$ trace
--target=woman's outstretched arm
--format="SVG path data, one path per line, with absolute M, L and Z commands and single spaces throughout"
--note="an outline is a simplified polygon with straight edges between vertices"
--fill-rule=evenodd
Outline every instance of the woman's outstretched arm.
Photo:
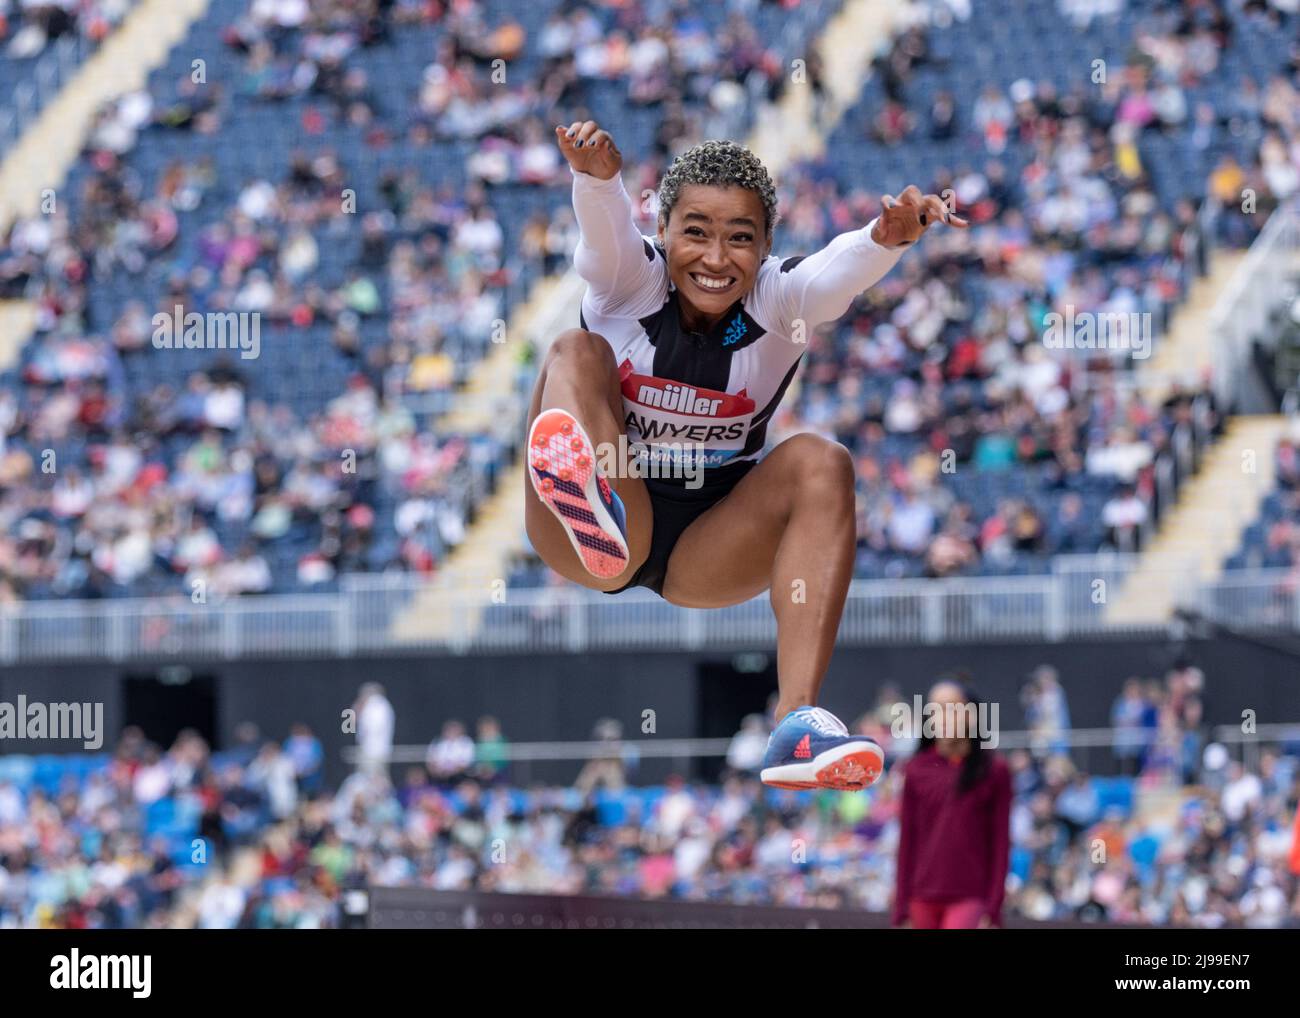
M 898 261 L 902 253 L 937 221 L 962 230 L 968 226 L 966 221 L 949 212 L 937 195 L 923 195 L 915 186 L 910 186 L 897 198 L 882 196 L 882 214 L 860 229 L 841 234 L 816 253 L 801 259 L 788 259 L 777 278 L 780 291 L 779 302 L 790 325 L 801 321 L 806 330 L 837 319 L 847 311 L 856 296 L 880 281 Z
M 601 313 L 626 313 L 634 309 L 640 298 L 653 296 L 651 303 L 662 301 L 662 293 L 650 293 L 662 289 L 665 270 L 638 228 L 632 214 L 632 205 L 621 178 L 622 158 L 610 135 L 591 121 L 556 128 L 557 140 L 573 174 L 573 203 L 581 237 L 574 256 L 574 268 L 589 285 L 589 298 Z

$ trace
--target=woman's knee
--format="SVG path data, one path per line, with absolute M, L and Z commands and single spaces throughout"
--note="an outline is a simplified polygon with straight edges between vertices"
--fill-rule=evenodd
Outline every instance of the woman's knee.
M 614 371 L 615 366 L 613 352 L 603 337 L 588 330 L 579 328 L 567 330 L 556 336 L 548 349 L 545 359 L 545 368 L 549 370 L 560 364 L 571 365 L 585 372 L 596 370 Z
M 834 505 L 836 500 L 852 507 L 855 497 L 855 466 L 851 453 L 841 444 L 810 433 L 804 433 L 792 437 L 781 445 L 791 462 L 797 496 L 815 501 L 824 508 Z

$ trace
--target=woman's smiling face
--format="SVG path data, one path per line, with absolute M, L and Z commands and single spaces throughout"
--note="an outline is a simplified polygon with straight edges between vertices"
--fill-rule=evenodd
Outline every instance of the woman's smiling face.
M 726 187 L 695 184 L 684 186 L 670 212 L 669 222 L 660 224 L 658 234 L 667 255 L 668 272 L 687 313 L 693 312 L 700 332 L 713 325 L 732 304 L 752 290 L 761 264 L 771 251 L 771 238 L 767 229 L 763 202 L 755 191 L 739 186 Z

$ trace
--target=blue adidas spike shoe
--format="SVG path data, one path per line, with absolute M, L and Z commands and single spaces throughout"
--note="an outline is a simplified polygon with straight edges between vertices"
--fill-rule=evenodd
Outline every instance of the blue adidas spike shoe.
M 778 788 L 793 789 L 824 788 L 855 791 L 871 787 L 884 772 L 884 754 L 878 743 L 866 736 L 852 736 L 838 718 L 822 708 L 804 705 L 789 713 L 778 725 L 771 735 L 760 776 L 764 783 Z

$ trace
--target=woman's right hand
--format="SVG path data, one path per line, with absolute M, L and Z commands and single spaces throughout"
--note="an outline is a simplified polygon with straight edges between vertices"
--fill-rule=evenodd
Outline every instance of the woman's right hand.
M 622 172 L 622 156 L 607 131 L 601 130 L 593 120 L 583 122 L 575 122 L 567 128 L 560 126 L 555 127 L 556 137 L 562 153 L 574 171 L 585 173 L 602 180 L 607 180 Z

